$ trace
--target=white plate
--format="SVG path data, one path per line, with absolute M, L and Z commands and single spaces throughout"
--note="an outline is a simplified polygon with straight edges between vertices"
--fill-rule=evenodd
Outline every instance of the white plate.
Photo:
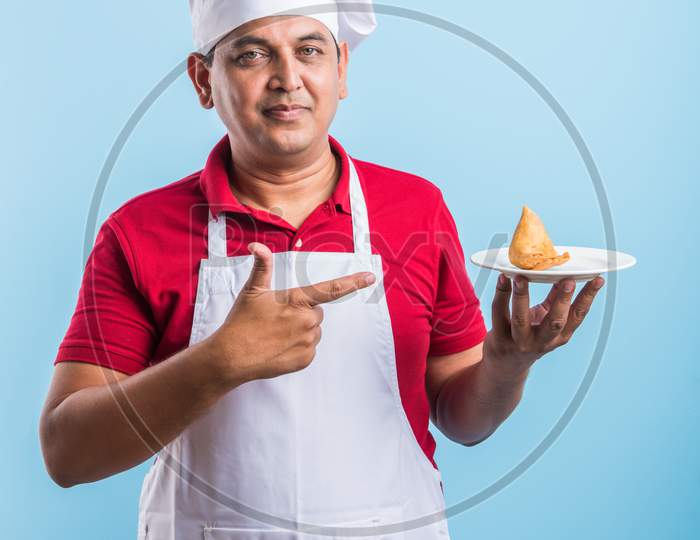
M 516 267 L 509 261 L 508 254 L 509 245 L 505 247 L 482 250 L 471 255 L 470 259 L 473 264 L 500 272 L 512 279 L 516 274 L 526 276 L 531 282 L 542 283 L 554 283 L 565 278 L 572 278 L 576 281 L 588 281 L 603 273 L 622 270 L 631 267 L 637 263 L 634 256 L 622 252 L 588 247 L 564 246 L 553 246 L 559 255 L 568 250 L 570 257 L 568 261 L 560 265 L 544 270 L 527 270 Z

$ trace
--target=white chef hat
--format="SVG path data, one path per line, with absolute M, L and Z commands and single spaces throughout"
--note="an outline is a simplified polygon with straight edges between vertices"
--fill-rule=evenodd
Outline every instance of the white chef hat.
M 318 20 L 328 27 L 338 43 L 345 40 L 352 51 L 378 25 L 372 8 L 372 0 L 354 1 L 351 5 L 364 4 L 361 10 L 354 7 L 346 6 L 344 1 L 314 0 L 189 0 L 194 42 L 197 52 L 206 55 L 216 44 L 221 39 L 234 29 L 252 20 L 273 15 L 304 15 Z

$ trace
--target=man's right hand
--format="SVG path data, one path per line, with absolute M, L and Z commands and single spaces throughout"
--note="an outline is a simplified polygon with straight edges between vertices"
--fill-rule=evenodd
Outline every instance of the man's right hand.
M 97 480 L 128 469 L 140 463 L 181 434 L 184 429 L 236 386 L 252 379 L 268 378 L 302 369 L 311 362 L 321 335 L 320 325 L 323 315 L 320 304 L 340 298 L 368 285 L 363 272 L 305 287 L 271 292 L 272 256 L 269 248 L 255 242 L 248 247 L 255 256 L 254 268 L 221 327 L 207 338 L 131 376 L 83 361 L 57 363 L 40 421 L 40 438 L 46 467 L 54 481 L 64 487 Z
M 255 258 L 251 274 L 241 290 L 224 322 L 209 338 L 214 350 L 218 351 L 225 376 L 238 383 L 256 379 L 269 378 L 303 369 L 309 365 L 315 356 L 316 347 L 321 338 L 321 323 L 323 319 L 323 310 L 321 304 L 341 298 L 355 291 L 371 285 L 376 279 L 372 272 L 360 272 L 306 286 L 283 290 L 270 290 L 273 261 L 271 250 L 262 243 L 252 242 L 247 246 Z

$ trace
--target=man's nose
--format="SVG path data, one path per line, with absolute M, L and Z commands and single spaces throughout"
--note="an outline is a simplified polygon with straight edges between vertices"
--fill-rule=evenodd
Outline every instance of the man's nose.
M 281 88 L 289 92 L 299 89 L 304 85 L 300 74 L 298 62 L 293 53 L 284 53 L 278 55 L 273 65 L 273 73 L 270 82 L 271 89 Z

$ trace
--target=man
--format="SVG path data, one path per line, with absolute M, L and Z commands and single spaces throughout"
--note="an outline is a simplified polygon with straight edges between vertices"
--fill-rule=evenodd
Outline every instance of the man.
M 468 277 L 455 225 L 438 189 L 423 178 L 352 158 L 328 132 L 339 101 L 347 96 L 348 51 L 375 28 L 372 12 L 278 15 L 281 8 L 303 7 L 291 1 L 190 1 L 197 51 L 188 57 L 188 72 L 203 108 L 217 111 L 228 132 L 212 151 L 202 171 L 126 202 L 103 223 L 85 270 L 78 305 L 55 362 L 55 371 L 40 423 L 42 449 L 49 474 L 62 487 L 94 481 L 132 467 L 159 453 L 144 481 L 140 502 L 139 537 L 153 539 L 208 538 L 305 539 L 363 534 L 365 538 L 447 539 L 442 490 L 428 418 L 449 438 L 471 447 L 491 435 L 518 404 L 530 366 L 546 353 L 568 341 L 585 316 L 603 279 L 589 281 L 572 304 L 573 280 L 559 281 L 542 304 L 530 309 L 527 282 L 516 280 L 510 315 L 511 282 L 501 275 L 492 305 L 493 327 L 487 334 L 478 302 Z

